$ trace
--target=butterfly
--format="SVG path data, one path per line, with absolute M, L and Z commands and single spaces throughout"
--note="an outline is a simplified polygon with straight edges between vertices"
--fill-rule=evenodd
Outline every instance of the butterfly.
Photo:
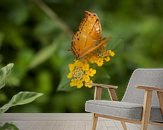
M 74 35 L 72 39 L 71 48 L 70 50 L 72 51 L 76 58 L 76 59 L 80 59 L 86 56 L 92 52 L 96 50 L 102 46 L 106 44 L 106 42 L 112 37 L 106 38 L 102 38 L 102 30 L 100 22 L 98 16 L 94 13 L 87 11 L 85 11 L 84 17 L 79 26 L 79 28 L 77 32 Z

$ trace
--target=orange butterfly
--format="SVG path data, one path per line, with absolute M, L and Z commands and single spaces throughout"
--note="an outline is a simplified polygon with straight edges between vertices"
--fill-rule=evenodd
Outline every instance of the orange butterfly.
M 112 37 L 106 38 L 102 38 L 102 31 L 101 24 L 100 24 L 98 16 L 94 13 L 93 13 L 86 11 L 85 10 L 85 14 L 83 19 L 80 24 L 79 29 L 74 35 L 72 40 L 71 47 L 72 52 L 73 52 L 77 59 L 83 58 L 84 57 L 97 49 L 103 45 L 107 44 L 105 43 Z

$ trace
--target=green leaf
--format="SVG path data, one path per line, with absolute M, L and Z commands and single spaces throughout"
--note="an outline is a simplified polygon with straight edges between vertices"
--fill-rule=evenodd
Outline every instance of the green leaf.
M 67 78 L 67 74 L 63 74 L 65 75 L 62 75 L 60 82 L 57 88 L 57 91 L 67 91 L 71 90 L 71 88 L 69 84 L 69 79 Z
M 71 87 L 69 85 L 69 79 L 67 78 L 68 70 L 68 66 L 66 66 L 66 68 L 65 66 L 63 70 L 62 68 L 62 73 L 60 82 L 57 88 L 58 91 L 67 91 L 71 89 Z
M 6 123 L 2 126 L 0 126 L 0 130 L 19 130 L 14 124 L 8 123 Z
M 29 103 L 33 101 L 37 98 L 43 95 L 42 93 L 30 92 L 19 92 L 18 94 L 14 95 L 10 101 L 6 104 L 0 108 L 0 113 L 4 113 L 6 111 L 11 107 L 19 105 L 21 105 Z
M 9 74 L 14 64 L 12 63 L 11 63 L 6 66 L 0 69 L 0 89 L 4 87 L 5 86 L 5 82 L 6 78 Z

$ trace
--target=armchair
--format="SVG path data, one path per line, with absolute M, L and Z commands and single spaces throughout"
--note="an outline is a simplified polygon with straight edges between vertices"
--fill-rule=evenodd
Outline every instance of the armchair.
M 90 100 L 86 102 L 85 107 L 85 111 L 93 113 L 92 128 L 92 130 L 96 130 L 97 120 L 98 122 L 98 117 L 108 118 L 111 119 L 120 121 L 124 130 L 127 130 L 126 122 L 127 123 L 141 124 L 141 130 L 147 130 L 149 124 L 163 126 L 163 69 L 136 69 L 133 73 L 130 79 L 124 96 L 122 100 L 123 101 L 118 101 L 116 94 L 116 92 L 117 86 L 93 83 L 92 85 L 95 86 L 94 99 L 95 100 Z M 111 99 L 111 101 L 103 100 L 101 100 L 101 96 L 102 90 L 103 88 L 108 89 L 109 94 Z

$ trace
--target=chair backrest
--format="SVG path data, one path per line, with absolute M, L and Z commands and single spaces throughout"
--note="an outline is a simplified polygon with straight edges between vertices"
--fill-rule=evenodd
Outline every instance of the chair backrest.
M 130 79 L 124 96 L 122 100 L 122 101 L 127 102 L 143 104 L 144 98 L 144 91 L 139 89 L 137 89 L 134 87 L 141 85 L 143 85 L 157 87 L 163 88 L 163 68 L 158 68 L 160 69 L 136 69 L 133 73 Z M 153 93 L 152 106 L 159 106 L 158 98 L 156 92 Z

